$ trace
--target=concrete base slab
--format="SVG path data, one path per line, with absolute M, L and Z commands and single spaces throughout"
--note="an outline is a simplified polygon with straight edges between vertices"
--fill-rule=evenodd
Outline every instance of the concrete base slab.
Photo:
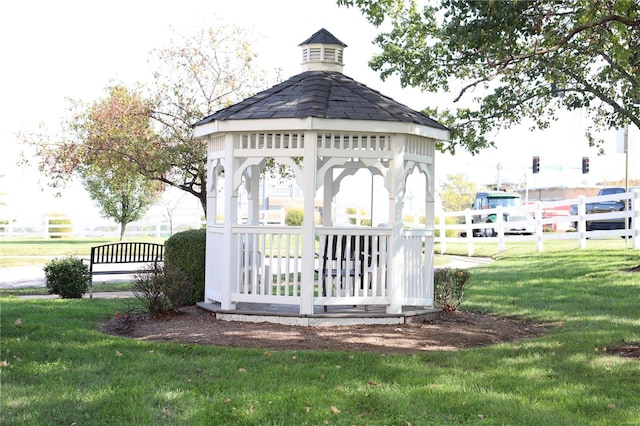
M 200 302 L 196 304 L 201 308 L 215 313 L 217 319 L 226 321 L 259 322 L 266 322 L 296 326 L 340 326 L 363 325 L 388 325 L 408 323 L 417 323 L 436 318 L 440 315 L 441 310 L 427 307 L 403 307 L 403 312 L 398 314 L 387 314 L 382 306 L 331 306 L 326 313 L 322 306 L 317 306 L 313 315 L 303 315 L 298 312 L 299 308 L 293 305 L 260 304 L 238 303 L 234 310 L 223 310 L 219 304 Z

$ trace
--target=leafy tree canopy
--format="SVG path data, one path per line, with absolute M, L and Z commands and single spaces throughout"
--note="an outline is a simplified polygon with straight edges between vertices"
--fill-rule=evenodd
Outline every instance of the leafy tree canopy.
M 62 136 L 53 136 L 45 133 L 24 138 L 27 145 L 35 146 L 40 168 L 54 186 L 60 187 L 74 174 L 82 177 L 82 169 L 105 170 L 114 169 L 128 177 L 135 172 L 148 179 L 178 188 L 198 198 L 205 212 L 207 195 L 206 176 L 206 141 L 193 139 L 192 125 L 199 120 L 256 92 L 265 85 L 266 74 L 256 66 L 256 55 L 251 48 L 251 42 L 246 31 L 234 27 L 218 26 L 214 29 L 200 30 L 190 35 L 175 37 L 167 47 L 153 52 L 150 62 L 153 73 L 152 82 L 131 90 L 120 84 L 109 87 L 107 100 L 99 100 L 88 106 L 77 100 L 71 100 L 71 116 L 64 121 Z
M 122 238 L 128 223 L 140 219 L 163 190 L 163 185 L 156 180 L 152 181 L 144 177 L 140 172 L 140 165 L 153 162 L 156 152 L 157 136 L 151 127 L 150 104 L 137 93 L 119 85 L 108 88 L 108 96 L 89 105 L 74 103 L 74 112 L 65 125 L 66 138 L 54 144 L 44 143 L 37 144 L 37 154 L 42 159 L 41 168 L 45 174 L 61 181 L 72 175 L 79 177 L 92 199 L 97 202 L 102 214 L 115 220 L 121 225 L 120 238 Z
M 472 205 L 477 188 L 475 182 L 470 181 L 463 173 L 447 174 L 447 180 L 442 183 L 440 189 L 439 194 L 442 202 L 442 206 L 445 211 L 461 211 L 468 208 Z
M 117 168 L 119 172 L 115 179 L 126 181 L 138 173 L 142 164 L 153 162 L 157 138 L 151 126 L 150 114 L 151 106 L 137 91 L 128 89 L 120 84 L 106 88 L 108 96 L 88 104 L 75 100 L 70 100 L 70 114 L 63 122 L 63 136 L 58 139 L 44 133 L 24 141 L 35 147 L 35 155 L 39 160 L 40 171 L 50 178 L 52 186 L 61 187 L 72 176 L 82 177 L 88 173 L 94 174 L 99 171 L 106 171 Z
M 166 48 L 155 50 L 150 61 L 151 66 L 154 71 L 152 84 L 148 85 L 149 98 L 153 100 L 152 117 L 158 130 L 160 150 L 153 166 L 148 165 L 147 174 L 197 197 L 206 213 L 207 190 L 206 185 L 206 140 L 194 140 L 192 125 L 201 119 L 252 95 L 267 85 L 267 73 L 257 65 L 257 55 L 252 48 L 252 41 L 246 30 L 219 25 L 214 28 L 198 30 L 189 35 L 177 35 Z
M 149 181 L 139 174 L 132 175 L 127 181 L 121 178 L 116 168 L 104 171 L 89 170 L 83 173 L 82 180 L 84 187 L 99 206 L 102 215 L 114 219 L 120 226 L 120 240 L 122 240 L 128 224 L 142 218 L 152 204 L 158 199 L 162 192 L 162 184 L 156 181 Z
M 585 132 L 590 145 L 602 147 L 599 132 L 632 123 L 640 127 L 640 7 L 638 0 L 481 0 L 452 0 L 430 1 L 421 7 L 411 0 L 338 0 L 338 4 L 358 7 L 373 24 L 385 29 L 374 40 L 382 51 L 370 61 L 370 66 L 380 73 L 383 80 L 392 75 L 398 75 L 403 86 L 410 86 L 433 92 L 450 91 L 453 86 L 458 87 L 456 101 L 466 100 L 465 105 L 454 109 L 426 108 L 425 112 L 452 128 L 451 141 L 440 148 L 454 153 L 458 146 L 474 153 L 493 145 L 490 134 L 531 119 L 540 130 L 546 128 L 554 121 L 559 108 L 585 110 L 594 123 Z

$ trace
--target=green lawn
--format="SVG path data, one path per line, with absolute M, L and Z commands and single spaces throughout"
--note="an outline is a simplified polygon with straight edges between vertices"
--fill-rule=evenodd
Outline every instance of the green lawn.
M 548 324 L 551 330 L 542 337 L 469 350 L 408 355 L 387 355 L 341 352 L 252 350 L 166 343 L 153 343 L 103 335 L 96 330 L 96 324 L 115 312 L 131 309 L 131 300 L 28 300 L 11 297 L 0 298 L 1 318 L 0 354 L 2 383 L 0 424 L 25 425 L 73 424 L 82 425 L 208 425 L 212 424 L 309 425 L 329 424 L 414 425 L 471 424 L 506 425 L 629 425 L 640 423 L 640 361 L 610 355 L 606 348 L 640 341 L 640 274 L 624 271 L 640 263 L 640 252 L 607 242 L 599 248 L 564 250 L 559 246 L 540 253 L 525 247 L 499 254 L 494 264 L 475 268 L 461 309 L 527 318 Z

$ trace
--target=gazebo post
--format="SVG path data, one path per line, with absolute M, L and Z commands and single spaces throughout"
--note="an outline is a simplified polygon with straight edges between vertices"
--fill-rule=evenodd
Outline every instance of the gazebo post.
M 248 190 L 248 224 L 258 225 L 259 223 L 260 212 L 259 214 L 260 204 L 259 189 L 260 173 L 259 166 L 251 166 L 247 172 L 249 183 L 245 186 Z
M 300 311 L 300 315 L 310 315 L 314 313 L 315 264 L 315 203 L 317 160 L 317 143 L 316 145 L 317 132 L 311 131 L 304 132 L 304 163 L 303 176 L 304 217 L 302 227 L 302 271 L 301 275 L 302 281 Z
M 426 284 L 426 288 L 430 289 L 431 294 L 426 295 L 424 296 L 433 298 L 434 280 L 434 271 L 435 253 L 433 244 L 435 240 L 435 201 L 434 188 L 428 180 L 431 179 L 435 176 L 434 171 L 434 164 L 427 166 L 431 173 L 426 176 L 427 180 L 425 187 L 425 204 L 424 208 L 425 212 L 425 229 L 432 231 L 433 238 L 426 241 L 431 241 L 431 248 L 427 245 L 424 250 L 425 262 L 424 279 Z
M 333 169 L 331 169 L 324 174 L 323 181 L 323 219 L 322 226 L 331 226 L 333 219 L 332 206 L 332 202 L 334 194 L 333 183 Z
M 234 183 L 234 176 L 239 164 L 239 160 L 234 157 L 234 138 L 238 136 L 231 134 L 227 134 L 224 141 L 225 147 L 224 178 L 225 182 L 224 191 L 225 202 L 224 206 L 223 239 L 225 247 L 229 249 L 223 251 L 223 272 L 220 278 L 223 282 L 223 290 L 221 300 L 221 308 L 227 310 L 231 310 L 235 308 L 235 303 L 231 303 L 231 295 L 233 291 L 234 278 L 232 274 L 235 270 L 235 265 L 237 265 L 237 238 L 233 237 L 232 230 L 233 225 L 237 224 L 238 198 L 238 191 Z
M 396 134 L 393 138 L 392 149 L 392 158 L 389 164 L 389 174 L 390 180 L 388 188 L 389 192 L 389 216 L 391 223 L 392 232 L 389 244 L 390 261 L 389 264 L 390 271 L 389 294 L 390 302 L 387 308 L 386 312 L 390 314 L 402 313 L 402 300 L 404 296 L 403 288 L 405 279 L 404 274 L 404 247 L 402 239 L 403 221 L 402 215 L 403 205 L 404 177 L 404 144 L 406 141 L 406 137 Z

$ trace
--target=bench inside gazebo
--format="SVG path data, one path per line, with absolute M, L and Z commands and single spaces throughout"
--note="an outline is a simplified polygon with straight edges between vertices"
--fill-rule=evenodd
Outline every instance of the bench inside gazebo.
M 219 319 L 307 325 L 399 323 L 434 312 L 433 299 L 434 158 L 436 142 L 448 140 L 449 130 L 435 121 L 342 74 L 344 43 L 322 28 L 301 44 L 303 69 L 301 73 L 267 90 L 201 120 L 194 127 L 194 136 L 206 139 L 208 146 L 208 183 L 206 277 L 204 300 L 199 306 L 214 311 Z M 276 226 L 260 224 L 261 178 L 269 159 L 290 168 L 303 195 L 304 220 L 302 226 Z M 381 182 L 375 196 L 387 198 L 388 221 L 385 226 L 367 227 L 346 226 L 335 223 L 333 215 L 335 197 L 342 185 L 353 184 L 352 176 L 362 169 Z M 402 223 L 407 177 L 417 172 L 424 180 L 424 226 L 409 229 Z M 245 222 L 240 213 L 240 187 L 248 193 L 248 214 Z M 316 215 L 318 203 L 323 209 L 320 219 Z

